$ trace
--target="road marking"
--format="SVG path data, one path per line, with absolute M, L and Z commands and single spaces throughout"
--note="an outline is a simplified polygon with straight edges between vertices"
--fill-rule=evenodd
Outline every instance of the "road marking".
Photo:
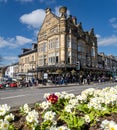
M 25 95 L 16 95 L 16 96 L 4 97 L 0 99 L 2 100 L 14 98 L 21 97 L 27 96 Z

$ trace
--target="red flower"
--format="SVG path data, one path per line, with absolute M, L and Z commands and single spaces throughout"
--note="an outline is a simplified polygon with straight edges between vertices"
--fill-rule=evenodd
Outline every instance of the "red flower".
M 52 94 L 48 96 L 47 99 L 47 100 L 53 104 L 55 104 L 58 100 L 58 96 L 54 95 L 56 94 Z

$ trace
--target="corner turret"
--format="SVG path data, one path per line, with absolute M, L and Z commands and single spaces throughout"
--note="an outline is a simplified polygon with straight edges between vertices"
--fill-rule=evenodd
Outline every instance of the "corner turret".
M 60 17 L 62 18 L 66 18 L 67 16 L 67 8 L 65 7 L 60 7 L 59 10 L 60 15 L 61 13 Z

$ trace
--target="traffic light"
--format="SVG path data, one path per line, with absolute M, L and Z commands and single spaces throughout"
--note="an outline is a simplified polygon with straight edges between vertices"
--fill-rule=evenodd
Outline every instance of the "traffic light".
M 80 70 L 80 61 L 77 61 L 76 64 L 76 70 Z

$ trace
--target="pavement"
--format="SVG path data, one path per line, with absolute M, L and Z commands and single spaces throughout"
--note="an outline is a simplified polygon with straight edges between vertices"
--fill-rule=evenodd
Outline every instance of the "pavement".
M 63 87 L 68 86 L 66 87 L 71 86 L 79 85 L 79 83 L 75 83 L 63 84 L 55 84 L 47 83 L 46 85 L 40 84 L 38 86 L 34 86 L 37 87 L 42 88 L 55 87 Z
M 52 88 L 55 87 L 53 88 L 58 87 L 63 87 L 67 86 L 65 87 L 76 86 L 80 86 L 89 85 L 87 83 L 85 84 L 80 84 L 77 82 L 75 83 L 61 84 L 60 84 L 46 83 L 46 85 L 42 84 L 38 84 L 38 86 L 34 86 L 32 87 L 43 88 L 49 88 L 47 87 Z M 106 84 L 110 84 L 115 82 L 111 82 L 107 81 L 109 82 L 100 82 L 102 83 L 94 82 L 90 82 L 89 86 L 90 85 L 95 85 Z

